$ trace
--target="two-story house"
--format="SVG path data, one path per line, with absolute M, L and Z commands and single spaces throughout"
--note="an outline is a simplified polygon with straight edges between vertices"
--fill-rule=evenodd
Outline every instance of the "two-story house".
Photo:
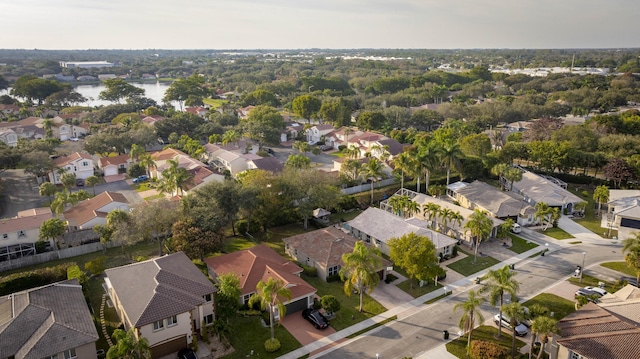
M 108 213 L 114 210 L 120 210 L 129 211 L 129 202 L 123 194 L 116 192 L 111 192 L 107 191 L 88 199 L 84 200 L 63 212 L 63 216 L 70 230 L 78 230 L 91 228 L 98 224 L 103 225 L 107 223 L 107 218 Z
M 154 359 L 168 355 L 186 347 L 192 343 L 195 334 L 205 326 L 211 325 L 215 318 L 214 294 L 217 290 L 213 284 L 192 262 L 182 251 L 149 260 L 106 270 L 105 284 L 109 295 L 120 318 L 126 329 L 135 328 L 136 337 L 143 337 L 147 339 Z
M 52 184 L 61 184 L 61 178 L 62 174 L 60 170 L 64 170 L 64 173 L 74 173 L 77 179 L 86 179 L 94 174 L 94 167 L 93 158 L 88 153 L 82 152 L 76 152 L 67 156 L 59 157 L 53 160 L 53 166 L 54 170 L 49 173 L 49 179 Z
M 151 177 L 159 179 L 162 179 L 162 173 L 171 166 L 169 160 L 176 161 L 179 168 L 184 168 L 192 175 L 192 179 L 187 184 L 187 191 L 184 191 L 185 195 L 189 191 L 196 189 L 208 182 L 213 181 L 223 181 L 225 176 L 213 172 L 202 162 L 189 156 L 185 153 L 176 149 L 169 148 L 158 152 L 152 153 L 151 156 L 155 163 L 155 167 L 151 168 Z
M 306 134 L 307 141 L 314 144 L 322 141 L 323 143 L 328 135 L 336 129 L 332 125 L 326 124 L 321 125 L 317 125 L 307 129 Z
M 0 260 L 5 260 L 35 254 L 35 243 L 39 240 L 40 228 L 43 222 L 53 217 L 50 209 L 46 207 L 19 211 L 16 217 L 7 219 L 0 219 Z M 48 244 L 53 245 L 53 243 Z

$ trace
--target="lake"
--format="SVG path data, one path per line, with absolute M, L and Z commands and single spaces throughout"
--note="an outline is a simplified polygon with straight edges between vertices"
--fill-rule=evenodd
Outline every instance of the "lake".
M 105 101 L 98 99 L 100 92 L 104 91 L 106 87 L 102 84 L 93 84 L 79 85 L 74 87 L 74 90 L 89 100 L 85 103 L 80 105 L 93 106 L 108 105 L 113 104 L 113 102 Z M 163 102 L 162 99 L 164 96 L 166 90 L 171 84 L 171 82 L 128 82 L 137 87 L 145 90 L 144 98 L 145 97 L 155 100 L 160 106 Z

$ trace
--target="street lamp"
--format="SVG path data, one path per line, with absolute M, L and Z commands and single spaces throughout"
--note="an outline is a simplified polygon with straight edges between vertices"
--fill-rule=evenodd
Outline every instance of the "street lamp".
M 583 256 L 582 266 L 580 272 L 580 278 L 579 282 L 582 283 L 583 274 L 585 266 L 586 252 L 582 252 Z

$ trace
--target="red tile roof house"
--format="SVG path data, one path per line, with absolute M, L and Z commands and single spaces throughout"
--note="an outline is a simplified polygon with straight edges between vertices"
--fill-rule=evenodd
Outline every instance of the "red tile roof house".
M 124 195 L 120 193 L 106 191 L 92 198 L 82 201 L 76 205 L 64 211 L 63 216 L 70 230 L 78 230 L 92 228 L 97 224 L 106 225 L 106 218 L 109 212 L 116 209 L 129 211 L 129 202 Z
M 126 329 L 135 328 L 136 336 L 146 338 L 149 342 L 153 358 L 159 358 L 176 352 L 192 343 L 194 334 L 202 328 L 203 323 L 208 326 L 215 320 L 214 303 L 214 295 L 217 290 L 213 284 L 192 262 L 182 251 L 172 254 L 120 267 L 105 270 L 105 285 L 116 310 Z
M 81 287 L 76 279 L 72 279 L 0 297 L 0 358 L 28 359 L 26 358 L 63 358 L 96 359 L 97 355 L 95 343 L 99 338 L 96 328 L 94 324 Z
M 116 156 L 110 157 L 104 157 L 100 158 L 98 162 L 98 166 L 103 172 L 105 176 L 110 176 L 117 175 L 121 173 L 125 173 L 129 167 L 130 163 L 132 162 L 128 153 L 123 155 Z
M 256 293 L 256 285 L 261 281 L 266 281 L 270 278 L 283 281 L 292 294 L 291 300 L 282 301 L 286 308 L 286 315 L 311 307 L 317 290 L 300 277 L 301 268 L 291 261 L 284 258 L 266 245 L 262 244 L 248 249 L 216 257 L 210 257 L 205 260 L 210 276 L 215 280 L 220 274 L 235 273 L 240 280 L 241 293 L 240 302 L 246 304 L 251 296 Z M 273 317 L 279 320 L 279 314 L 276 310 Z
M 344 253 L 352 253 L 358 240 L 347 233 L 335 227 L 328 227 L 321 229 L 290 237 L 284 238 L 285 250 L 291 257 L 296 259 L 300 263 L 317 268 L 318 277 L 327 282 L 327 277 L 337 276 L 343 264 L 342 257 Z M 382 266 L 379 270 L 378 273 L 381 280 L 386 279 L 386 270 L 392 263 L 382 257 Z
M 85 179 L 93 175 L 94 175 L 94 165 L 92 156 L 84 152 L 76 152 L 71 155 L 57 158 L 53 162 L 53 171 L 49 173 L 49 180 L 54 184 L 61 184 L 60 178 L 62 174 L 58 173 L 58 169 L 63 168 L 65 169 L 66 173 L 74 173 L 77 179 Z

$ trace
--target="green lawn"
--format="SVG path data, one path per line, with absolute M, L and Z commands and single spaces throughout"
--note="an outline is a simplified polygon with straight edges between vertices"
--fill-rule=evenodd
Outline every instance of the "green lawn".
M 637 276 L 637 271 L 635 270 L 631 267 L 625 262 L 605 262 L 607 263 L 602 263 L 601 266 L 623 273 L 628 276 L 635 277 Z
M 270 328 L 261 326 L 260 316 L 256 316 L 244 317 L 240 316 L 233 319 L 231 323 L 230 333 L 228 336 L 231 344 L 236 351 L 222 358 L 228 359 L 237 359 L 250 357 L 253 351 L 253 357 L 262 358 L 275 358 L 289 352 L 301 347 L 300 343 L 283 327 L 279 325 L 275 327 L 275 333 L 274 337 L 278 339 L 282 345 L 280 349 L 273 353 L 269 353 L 264 350 L 264 342 L 270 338 Z
M 601 227 L 601 217 L 596 215 L 597 210 L 597 206 L 593 198 L 593 189 L 589 188 L 574 188 L 573 186 L 569 186 L 569 190 L 587 202 L 588 204 L 585 209 L 585 217 L 581 219 L 574 219 L 576 223 L 580 224 L 594 233 L 600 236 L 605 237 L 603 234 L 608 232 L 608 229 Z M 611 230 L 611 236 L 617 236 L 617 230 Z M 582 192 L 586 191 L 586 195 Z
M 549 311 L 554 313 L 553 317 L 558 320 L 559 320 L 572 313 L 575 311 L 575 303 L 571 301 L 550 293 L 542 293 L 523 303 L 524 306 L 530 306 L 534 304 L 538 304 L 549 309 Z
M 336 313 L 336 317 L 330 321 L 332 327 L 338 331 L 369 318 L 386 311 L 386 308 L 369 296 L 365 294 L 363 300 L 364 311 L 359 313 L 359 296 L 355 294 L 348 296 L 344 293 L 344 285 L 340 282 L 327 283 L 316 277 L 310 277 L 303 275 L 304 280 L 317 289 L 317 295 L 321 297 L 325 295 L 332 295 L 337 298 L 341 305 L 341 309 Z M 388 285 L 383 282 L 378 285 Z
M 508 349 L 509 353 L 511 352 L 512 337 L 510 333 L 504 333 L 499 340 L 495 337 L 498 333 L 498 328 L 491 326 L 480 326 L 474 329 L 472 333 L 471 340 L 481 340 L 491 342 L 497 342 L 502 347 Z M 467 341 L 467 336 L 465 335 L 446 344 L 447 351 L 458 358 L 465 359 L 472 359 L 467 353 L 466 347 Z M 527 343 L 516 338 L 516 352 Z
M 575 238 L 575 237 L 558 227 L 549 227 L 548 229 L 544 231 L 540 229 L 536 231 L 540 233 L 541 233 L 553 238 L 560 240 Z
M 473 253 L 468 253 L 458 247 L 458 251 L 467 254 L 466 258 L 459 260 L 447 266 L 449 268 L 465 276 L 469 276 L 480 271 L 490 267 L 498 263 L 498 260 L 489 256 L 481 257 L 483 256 L 479 256 L 474 264 L 474 257 Z
M 512 240 L 512 245 L 509 249 L 514 252 L 517 253 L 522 253 L 534 248 L 538 246 L 536 243 L 530 242 L 516 235 L 510 233 L 509 235 Z
M 407 280 L 397 285 L 397 287 L 401 289 L 415 298 L 417 298 L 423 295 L 431 292 L 443 287 L 442 285 L 438 284 L 439 285 L 434 285 L 433 281 L 428 281 L 424 286 L 420 287 L 419 285 L 419 281 L 415 280 L 413 284 L 413 289 L 410 289 L 410 282 L 411 281 Z M 380 285 L 385 285 L 384 283 Z
M 141 192 L 156 188 L 149 182 L 142 182 L 144 183 L 136 184 L 132 184 L 132 186 L 136 192 Z
M 329 217 L 331 223 L 339 223 L 341 219 L 342 220 L 345 221 L 349 221 L 353 219 L 363 212 L 360 210 L 352 210 L 354 211 L 337 213 L 332 213 Z
M 248 249 L 258 244 L 256 241 L 252 241 L 245 237 L 233 237 L 227 240 L 223 247 L 223 253 L 231 253 L 242 250 Z
M 102 349 L 108 351 L 109 347 L 106 339 L 102 333 L 102 328 L 99 317 L 102 298 L 102 296 L 105 292 L 101 285 L 104 283 L 103 278 L 97 277 L 90 279 L 86 285 L 88 298 L 92 311 L 95 315 L 93 317 L 100 339 L 96 342 L 96 349 Z M 109 308 L 105 302 L 104 312 L 107 331 L 110 336 L 114 330 L 118 328 L 121 322 L 114 308 Z
M 220 107 L 224 104 L 229 102 L 227 100 L 219 99 L 204 98 L 203 101 L 203 103 L 208 105 L 215 109 L 216 108 Z
M 262 232 L 252 234 L 256 241 L 262 242 L 283 256 L 287 257 L 282 239 L 288 237 L 316 230 L 309 222 L 308 229 L 305 230 L 302 223 L 294 223 L 278 227 L 268 229 L 266 233 Z
M 584 274 L 581 282 L 579 278 L 571 277 L 567 280 L 571 283 L 582 287 L 589 286 L 597 287 L 601 281 L 605 284 L 605 289 L 609 292 L 614 292 L 618 290 L 621 286 L 617 283 L 613 283 L 605 281 L 589 275 Z

